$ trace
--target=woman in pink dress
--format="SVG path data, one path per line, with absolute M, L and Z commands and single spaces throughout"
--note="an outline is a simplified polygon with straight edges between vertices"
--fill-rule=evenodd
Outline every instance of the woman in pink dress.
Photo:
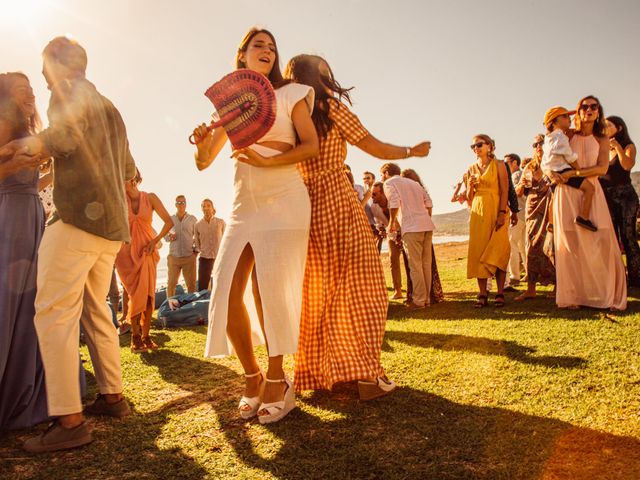
M 556 304 L 561 308 L 577 309 L 581 306 L 625 310 L 627 305 L 627 289 L 625 271 L 605 197 L 597 178 L 607 172 L 609 161 L 609 140 L 606 134 L 606 121 L 599 100 L 593 96 L 586 96 L 578 103 L 575 124 L 575 132 L 570 141 L 571 147 L 578 156 L 579 169 L 553 175 L 553 180 L 558 183 L 553 200 L 554 239 L 557 283 Z M 582 192 L 563 184 L 573 176 L 585 177 L 595 188 L 590 220 L 598 226 L 597 232 L 587 231 L 575 225 L 574 221 L 582 201 Z
M 156 247 L 161 238 L 169 232 L 173 226 L 173 221 L 159 198 L 153 193 L 148 193 L 137 190 L 142 180 L 140 173 L 136 168 L 136 176 L 125 184 L 131 239 L 130 243 L 124 243 L 117 255 L 115 263 L 118 274 L 128 295 L 128 310 L 131 326 L 131 350 L 136 353 L 159 348 L 149 336 L 152 314 L 155 307 L 155 291 L 157 272 L 157 265 L 160 258 Z M 153 230 L 152 221 L 154 210 L 164 222 L 163 230 L 158 234 Z

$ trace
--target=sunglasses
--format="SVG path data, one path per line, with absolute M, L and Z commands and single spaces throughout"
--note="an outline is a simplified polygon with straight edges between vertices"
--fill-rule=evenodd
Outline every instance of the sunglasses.
M 599 106 L 600 105 L 596 103 L 594 104 L 583 104 L 580 106 L 580 110 L 585 111 L 589 110 L 596 111 L 598 110 Z
M 473 150 L 478 149 L 476 148 L 481 148 L 483 146 L 488 144 L 485 142 L 478 142 L 469 146 Z
M 538 141 L 540 142 L 536 142 L 532 144 L 532 146 L 534 149 L 544 145 L 544 141 Z
M 178 201 L 174 203 L 176 204 L 174 205 L 186 205 L 186 201 Z

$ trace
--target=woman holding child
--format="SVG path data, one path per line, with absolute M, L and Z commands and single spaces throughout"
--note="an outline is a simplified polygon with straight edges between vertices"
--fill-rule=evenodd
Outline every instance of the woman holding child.
M 556 304 L 561 308 L 577 309 L 582 306 L 623 310 L 627 307 L 626 275 L 604 194 L 597 177 L 605 174 L 609 166 L 610 143 L 606 134 L 607 129 L 602 107 L 598 99 L 593 96 L 587 96 L 579 101 L 575 121 L 575 131 L 570 140 L 570 147 L 577 156 L 578 168 L 551 175 L 552 180 L 558 184 L 553 197 L 553 214 L 555 254 L 557 281 Z M 581 191 L 565 184 L 571 177 L 583 177 L 594 186 L 590 217 L 597 226 L 597 231 L 593 232 L 577 226 L 575 220 L 583 201 Z

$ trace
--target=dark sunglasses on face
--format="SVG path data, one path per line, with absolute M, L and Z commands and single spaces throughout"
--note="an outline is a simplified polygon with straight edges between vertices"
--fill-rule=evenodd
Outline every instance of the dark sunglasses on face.
M 580 110 L 585 111 L 589 110 L 596 111 L 597 111 L 599 106 L 596 102 L 596 104 L 583 104 L 580 106 Z
M 480 148 L 487 144 L 484 142 L 478 142 L 469 146 L 473 150 L 477 149 L 475 148 Z
M 532 144 L 532 146 L 534 149 L 539 147 L 542 146 L 543 146 L 544 142 L 542 141 L 538 141 L 540 142 L 536 142 Z
M 176 201 L 175 204 L 178 205 L 186 205 L 186 201 Z

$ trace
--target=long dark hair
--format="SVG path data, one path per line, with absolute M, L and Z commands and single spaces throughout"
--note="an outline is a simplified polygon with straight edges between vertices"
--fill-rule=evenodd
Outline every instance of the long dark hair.
M 418 183 L 424 188 L 425 188 L 423 182 L 422 182 L 420 177 L 417 172 L 413 169 L 406 169 L 401 172 L 401 176 L 405 178 L 408 178 Z
M 275 47 L 275 61 L 271 71 L 268 76 L 268 78 L 273 86 L 276 89 L 288 82 L 283 82 L 283 76 L 281 72 L 279 52 L 274 35 L 268 30 L 255 27 L 250 29 L 239 44 L 236 55 L 236 69 L 247 68 L 246 64 L 240 59 L 241 55 L 242 54 L 247 51 L 250 41 L 258 34 L 263 33 L 268 35 L 271 39 Z
M 634 143 L 630 137 L 627 126 L 623 119 L 618 116 L 610 116 L 605 119 L 612 123 L 616 126 L 617 132 L 614 137 L 617 142 L 621 145 L 623 149 Z
M 580 117 L 580 112 L 582 104 L 586 100 L 593 100 L 597 102 L 598 106 L 598 117 L 594 123 L 593 130 L 593 135 L 597 137 L 607 137 L 606 133 L 607 129 L 606 122 L 602 105 L 598 98 L 592 95 L 587 95 L 580 100 L 577 105 L 575 119 L 574 121 L 576 133 L 581 133 L 582 124 Z
M 20 72 L 9 72 L 0 74 L 0 120 L 3 120 L 11 126 L 11 137 L 9 141 L 35 134 L 41 129 L 41 121 L 39 116 L 37 110 L 27 118 L 20 109 L 14 100 L 11 94 L 11 89 L 18 78 L 22 78 L 29 81 L 28 77 L 24 74 Z
M 301 84 L 310 86 L 314 89 L 315 95 L 315 107 L 312 116 L 312 120 L 320 138 L 324 138 L 333 126 L 334 122 L 329 116 L 329 101 L 336 101 L 338 106 L 343 98 L 351 105 L 352 104 L 349 92 L 354 88 L 343 88 L 335 78 L 329 65 L 322 57 L 315 55 L 302 54 L 294 57 L 289 61 L 285 69 L 285 78 Z M 320 73 L 320 67 L 324 62 L 328 71 L 328 75 Z

